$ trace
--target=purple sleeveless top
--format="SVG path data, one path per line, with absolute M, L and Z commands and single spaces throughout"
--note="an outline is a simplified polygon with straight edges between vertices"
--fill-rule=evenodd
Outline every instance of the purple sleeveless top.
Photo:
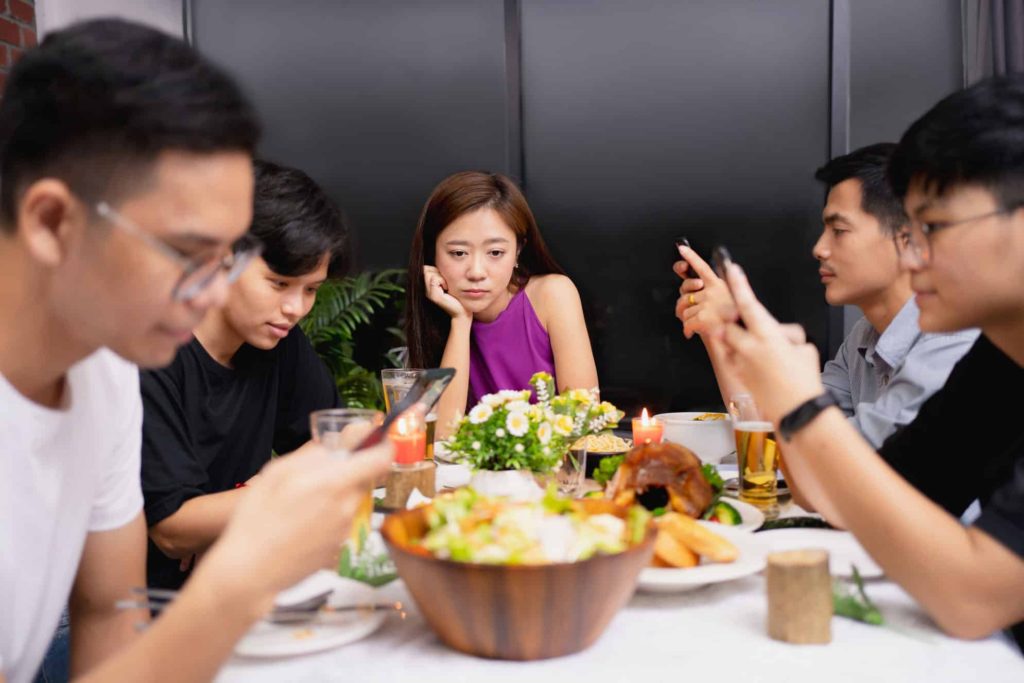
M 477 321 L 472 322 L 470 357 L 469 393 L 468 407 L 475 405 L 483 395 L 504 389 L 519 390 L 530 388 L 529 381 L 534 373 L 542 371 L 555 375 L 553 355 L 549 337 L 538 318 L 523 288 L 515 294 L 506 309 L 493 321 L 488 323 Z

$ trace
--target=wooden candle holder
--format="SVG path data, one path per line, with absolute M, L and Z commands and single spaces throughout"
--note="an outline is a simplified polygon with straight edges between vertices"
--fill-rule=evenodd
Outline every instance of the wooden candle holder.
M 420 461 L 412 464 L 393 465 L 387 477 L 385 497 L 380 505 L 385 508 L 394 509 L 404 508 L 413 489 L 417 489 L 426 497 L 435 497 L 435 486 L 436 464 L 432 461 Z
M 772 553 L 768 555 L 766 572 L 768 604 L 768 634 L 773 639 L 796 644 L 822 644 L 831 642 L 831 620 L 833 612 L 832 585 L 828 562 L 828 552 L 817 549 L 808 549 Z

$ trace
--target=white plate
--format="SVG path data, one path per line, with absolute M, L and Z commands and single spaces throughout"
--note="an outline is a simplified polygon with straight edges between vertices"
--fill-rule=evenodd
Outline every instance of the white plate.
M 388 615 L 384 610 L 366 613 L 354 612 L 344 615 L 332 615 L 330 623 L 319 623 L 312 621 L 308 623 L 288 625 L 259 622 L 236 644 L 235 654 L 244 657 L 267 658 L 291 656 L 312 653 L 330 649 L 359 640 L 369 635 L 379 628 Z M 327 603 L 336 607 L 357 604 L 369 604 L 376 601 L 376 592 L 371 586 L 333 575 L 334 592 Z
M 722 502 L 727 503 L 733 507 L 740 513 L 741 519 L 741 524 L 728 527 L 751 532 L 759 528 L 764 523 L 765 519 L 763 513 L 754 505 L 735 499 L 722 497 Z M 720 528 L 722 525 L 715 523 L 714 529 Z
M 852 577 L 852 565 L 856 565 L 858 571 L 863 578 L 878 578 L 883 576 L 884 572 L 849 532 L 836 530 L 808 528 L 793 528 L 759 532 L 757 536 L 763 538 L 771 552 L 797 549 L 820 548 L 828 551 L 830 559 L 830 572 L 833 576 Z
M 761 534 L 753 534 L 737 527 L 728 527 L 716 523 L 701 521 L 700 523 L 734 544 L 739 551 L 739 557 L 733 563 L 703 563 L 695 567 L 687 568 L 665 568 L 647 567 L 642 570 L 638 582 L 638 589 L 643 591 L 668 593 L 688 591 L 710 584 L 733 580 L 755 574 L 764 568 L 768 548 L 760 538 Z

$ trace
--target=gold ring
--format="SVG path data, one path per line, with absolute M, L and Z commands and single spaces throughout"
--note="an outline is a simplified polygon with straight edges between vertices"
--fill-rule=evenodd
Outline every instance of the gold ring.
M 688 304 L 691 306 L 695 305 L 696 303 L 694 294 L 690 293 L 688 297 Z

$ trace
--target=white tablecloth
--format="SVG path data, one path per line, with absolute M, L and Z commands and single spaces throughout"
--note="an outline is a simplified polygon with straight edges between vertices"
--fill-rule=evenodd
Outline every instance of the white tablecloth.
M 868 582 L 867 592 L 886 618 L 890 627 L 876 627 L 834 617 L 832 643 L 822 646 L 794 646 L 771 640 L 766 633 L 766 595 L 763 574 L 679 594 L 636 594 L 594 645 L 580 654 L 537 662 L 508 662 L 481 659 L 461 654 L 444 646 L 423 621 L 400 581 L 381 589 L 381 600 L 401 600 L 409 607 L 406 620 L 391 615 L 377 632 L 361 641 L 326 652 L 283 659 L 232 659 L 217 677 L 218 683 L 303 682 L 413 680 L 417 683 L 460 682 L 567 683 L 581 681 L 637 681 L 646 676 L 660 676 L 651 683 L 707 683 L 734 680 L 794 683 L 909 681 L 1024 682 L 1024 659 L 1013 642 L 1001 634 L 982 641 L 966 642 L 945 637 L 902 589 L 885 579 Z M 462 486 L 469 474 L 456 466 L 442 467 L 438 477 L 445 485 Z M 806 514 L 793 504 L 783 509 L 782 516 Z M 723 476 L 735 476 L 735 465 L 720 467 Z M 715 676 L 694 681 L 693 676 Z
M 963 681 L 977 682 L 1024 681 L 1024 660 L 1013 643 L 1001 635 L 970 643 L 945 637 L 898 586 L 883 580 L 869 582 L 867 590 L 893 628 L 869 626 L 841 618 L 833 618 L 833 643 L 822 646 L 793 646 L 768 639 L 765 627 L 766 601 L 763 575 L 759 575 L 675 595 L 636 594 L 592 647 L 580 654 L 537 662 L 509 662 L 480 659 L 455 652 L 442 644 L 420 617 L 400 581 L 382 589 L 386 597 L 404 600 L 410 607 L 406 620 L 390 615 L 378 632 L 358 642 L 323 653 L 272 660 L 230 660 L 217 679 L 221 683 L 364 681 L 470 682 L 563 683 L 582 681 L 637 681 L 646 676 L 660 676 L 656 681 L 690 683 L 694 676 L 714 676 L 710 681 L 777 681 L 786 683 L 847 681 L 858 683 L 885 681 Z

